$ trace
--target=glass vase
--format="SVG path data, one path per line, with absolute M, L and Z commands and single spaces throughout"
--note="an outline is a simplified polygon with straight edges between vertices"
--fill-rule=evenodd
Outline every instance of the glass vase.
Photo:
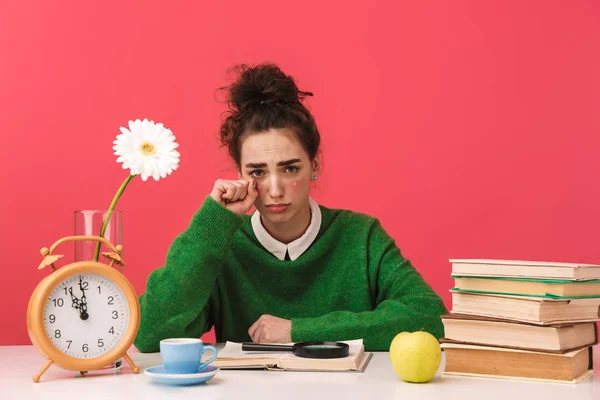
M 101 235 L 101 228 L 108 213 L 108 210 L 76 210 L 74 214 L 74 234 L 77 236 L 101 236 L 107 240 L 115 246 L 122 243 L 122 214 L 121 210 L 113 210 L 107 224 L 104 234 Z M 109 264 L 110 260 L 102 256 L 102 252 L 112 251 L 103 244 L 101 244 L 99 253 L 96 248 L 99 241 L 78 241 L 74 243 L 74 248 L 75 252 L 74 257 L 75 261 L 93 260 L 103 263 Z
M 108 209 L 97 209 L 93 210 L 76 210 L 74 213 L 74 235 L 79 236 L 100 236 L 104 238 L 114 246 L 122 243 L 122 214 L 121 210 L 113 210 L 108 221 L 103 235 L 101 235 L 101 228 L 108 214 Z M 74 261 L 97 261 L 101 263 L 110 264 L 110 260 L 102 255 L 103 252 L 108 252 L 113 251 L 99 241 L 85 240 L 85 241 L 74 241 Z M 100 371 L 104 372 L 115 371 L 119 371 L 122 364 L 122 358 L 120 358 L 111 365 L 107 366 Z M 121 273 L 123 266 L 115 265 Z M 101 244 L 98 252 L 97 248 L 98 242 Z

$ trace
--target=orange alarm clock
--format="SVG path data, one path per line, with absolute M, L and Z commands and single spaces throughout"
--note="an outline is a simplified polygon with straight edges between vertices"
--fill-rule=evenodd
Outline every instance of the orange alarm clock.
M 42 374 L 53 364 L 68 370 L 79 371 L 82 375 L 91 370 L 102 369 L 122 357 L 131 367 L 134 373 L 139 373 L 139 369 L 126 352 L 132 344 L 138 331 L 140 320 L 140 310 L 138 298 L 133 287 L 123 274 L 113 268 L 113 264 L 124 265 L 121 256 L 123 245 L 115 246 L 100 236 L 71 236 L 60 239 L 49 248 L 41 248 L 43 260 L 38 269 L 51 266 L 53 271 L 38 284 L 30 299 L 27 312 L 27 325 L 29 336 L 33 344 L 48 360 L 38 373 L 33 376 L 33 381 L 38 383 Z M 103 243 L 111 250 L 102 254 L 111 261 L 109 265 L 95 261 L 78 261 L 57 269 L 54 264 L 62 255 L 52 254 L 61 243 L 81 240 L 95 240 Z

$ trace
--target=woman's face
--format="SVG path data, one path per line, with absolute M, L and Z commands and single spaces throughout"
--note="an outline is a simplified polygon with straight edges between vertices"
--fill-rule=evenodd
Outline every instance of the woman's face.
M 312 161 L 292 131 L 285 129 L 273 129 L 265 132 L 248 134 L 241 142 L 240 175 L 242 179 L 255 180 L 258 193 L 258 197 L 254 205 L 264 218 L 273 223 L 281 223 L 290 221 L 309 205 L 308 201 L 311 179 L 318 171 L 318 163 L 317 158 Z

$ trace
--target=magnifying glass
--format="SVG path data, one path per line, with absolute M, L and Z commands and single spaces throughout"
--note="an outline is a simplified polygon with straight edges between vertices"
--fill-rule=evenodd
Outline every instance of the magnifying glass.
M 313 341 L 309 342 L 301 342 L 290 345 L 272 345 L 249 343 L 242 343 L 242 351 L 290 351 L 295 355 L 299 357 L 310 358 L 340 358 L 348 356 L 349 352 L 349 345 L 342 342 L 332 342 Z

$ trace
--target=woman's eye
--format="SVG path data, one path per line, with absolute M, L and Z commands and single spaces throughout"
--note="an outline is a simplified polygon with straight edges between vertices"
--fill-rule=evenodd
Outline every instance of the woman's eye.
M 260 170 L 250 171 L 250 176 L 257 177 L 259 177 L 263 175 L 263 171 Z
M 288 166 L 287 168 L 286 166 L 285 172 L 292 173 L 296 172 L 300 169 L 298 167 L 294 166 Z

